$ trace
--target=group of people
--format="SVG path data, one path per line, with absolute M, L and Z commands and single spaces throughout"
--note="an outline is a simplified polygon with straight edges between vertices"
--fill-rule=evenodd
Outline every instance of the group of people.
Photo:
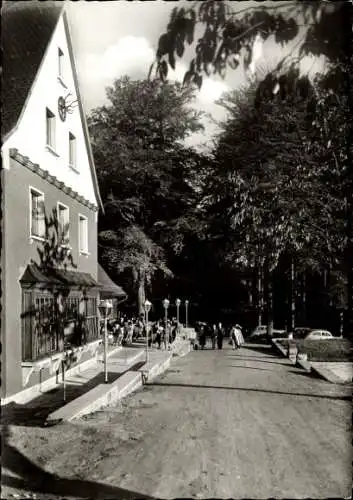
M 149 345 L 151 346 L 155 344 L 160 350 L 162 346 L 166 349 L 170 349 L 171 344 L 175 341 L 178 331 L 179 326 L 176 320 L 173 319 L 166 322 L 164 320 L 160 320 L 151 325 L 151 329 L 149 332 Z
M 144 318 L 142 314 L 141 317 L 128 319 L 127 316 L 121 316 L 120 319 L 110 320 L 107 325 L 109 336 L 112 340 L 113 345 L 131 345 L 133 341 L 137 340 L 142 337 L 146 337 L 147 330 Z M 178 329 L 178 322 L 174 319 L 166 322 L 163 320 L 148 323 L 148 343 L 150 347 L 155 344 L 160 350 L 163 345 L 165 349 L 169 349 L 171 344 L 175 340 Z M 102 329 L 101 333 L 104 334 L 104 324 L 102 324 L 101 329 Z
M 212 324 L 198 323 L 196 327 L 196 332 L 198 335 L 198 341 L 201 349 L 204 349 L 206 346 L 208 336 L 211 341 L 212 350 L 216 348 L 216 343 L 218 349 L 222 349 L 225 336 L 226 336 L 226 331 L 224 327 L 220 321 L 218 325 Z M 239 349 L 244 343 L 244 338 L 242 332 L 241 326 L 237 324 L 230 328 L 229 337 L 233 347 L 233 349 Z
M 108 335 L 112 340 L 113 345 L 128 345 L 132 343 L 136 339 L 140 337 L 144 334 L 145 326 L 143 318 L 132 318 L 130 319 L 126 316 L 122 316 L 118 319 L 113 319 L 108 321 L 107 326 L 108 331 Z M 101 329 L 101 333 L 104 334 L 104 325 L 102 322 Z

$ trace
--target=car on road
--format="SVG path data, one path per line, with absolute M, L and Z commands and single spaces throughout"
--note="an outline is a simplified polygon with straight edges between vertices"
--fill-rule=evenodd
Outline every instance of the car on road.
M 292 334 L 294 340 L 295 339 L 304 339 L 313 329 L 314 328 L 306 327 L 295 327 L 293 331 L 288 334 L 288 335 Z
M 311 330 L 304 338 L 304 340 L 313 340 L 328 339 L 332 339 L 336 338 L 332 335 L 332 333 L 327 330 L 315 329 L 317 330 Z
M 267 325 L 260 325 L 255 328 L 251 333 L 248 338 L 251 341 L 256 341 L 267 340 Z M 286 337 L 287 335 L 286 331 L 281 329 L 273 329 L 272 332 L 272 336 L 273 338 L 277 338 Z
M 266 334 L 267 330 L 267 326 L 265 325 L 260 325 L 262 326 L 258 326 L 250 333 L 249 337 L 255 337 Z

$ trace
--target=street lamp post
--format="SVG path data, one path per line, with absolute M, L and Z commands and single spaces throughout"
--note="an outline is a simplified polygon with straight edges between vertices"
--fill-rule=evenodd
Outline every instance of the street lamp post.
M 185 319 L 186 329 L 188 326 L 188 309 L 189 301 L 187 300 L 185 300 Z
M 176 300 L 177 316 L 177 329 L 179 329 L 179 309 L 181 302 L 181 301 L 178 297 Z
M 163 301 L 163 305 L 165 310 L 165 347 L 167 347 L 167 329 L 168 313 L 168 309 L 170 302 L 168 299 L 164 299 Z M 168 344 L 169 342 L 169 337 L 168 339 Z
M 145 307 L 145 313 L 146 333 L 146 364 L 148 363 L 149 359 L 149 335 L 149 327 L 148 314 L 151 308 L 152 303 L 147 300 L 146 300 L 144 305 Z
M 105 383 L 108 383 L 108 377 L 107 360 L 108 342 L 107 321 L 113 309 L 113 304 L 111 300 L 100 300 L 99 303 L 99 311 L 101 315 L 104 319 L 104 373 L 104 377 Z

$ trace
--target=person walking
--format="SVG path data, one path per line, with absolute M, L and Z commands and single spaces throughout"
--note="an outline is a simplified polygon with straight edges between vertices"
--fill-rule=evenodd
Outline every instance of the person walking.
M 153 325 L 152 330 L 153 343 L 156 344 L 160 350 L 161 341 L 161 337 L 159 321 L 158 321 Z
M 236 327 L 234 326 L 232 326 L 230 331 L 230 335 L 232 347 L 233 351 L 234 350 L 238 348 L 237 346 L 236 331 Z
M 178 331 L 178 324 L 176 320 L 174 320 L 172 326 L 172 341 L 173 343 L 176 339 Z
M 216 324 L 214 324 L 211 326 L 210 333 L 211 341 L 212 345 L 212 349 L 215 349 L 217 336 L 217 328 Z
M 163 329 L 163 342 L 165 350 L 169 349 L 170 343 L 170 328 L 169 321 L 166 321 L 168 322 L 164 324 Z
M 206 342 L 206 336 L 205 325 L 202 324 L 200 328 L 199 339 L 200 346 L 202 350 L 204 349 Z
M 238 344 L 238 348 L 242 348 L 240 347 L 245 343 L 242 331 L 242 327 L 238 324 L 236 326 L 237 334 Z
M 231 337 L 233 348 L 233 350 L 238 349 L 240 349 L 242 344 L 244 343 L 244 339 L 242 334 L 240 325 L 236 324 L 236 325 L 232 327 L 231 332 Z
M 168 349 L 171 349 L 171 345 L 173 341 L 172 336 L 172 325 L 170 320 L 168 320 L 167 323 L 167 335 L 168 345 Z
M 222 349 L 223 348 L 223 344 L 224 334 L 225 333 L 224 330 L 223 326 L 221 322 L 219 322 L 217 330 L 217 345 L 218 349 Z
M 128 321 L 127 334 L 126 341 L 127 345 L 131 345 L 132 344 L 134 328 L 134 324 L 132 320 L 130 320 Z

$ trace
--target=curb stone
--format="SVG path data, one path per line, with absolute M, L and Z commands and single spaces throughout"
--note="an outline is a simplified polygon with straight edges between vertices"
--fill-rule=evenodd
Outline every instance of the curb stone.
M 149 361 L 148 365 L 142 367 L 137 370 L 130 369 L 122 375 L 114 382 L 110 384 L 99 384 L 91 390 L 50 414 L 47 418 L 45 426 L 53 425 L 66 421 L 70 421 L 93 412 L 110 404 L 117 402 L 155 378 L 169 368 L 173 355 L 171 351 L 163 353 L 161 359 L 152 361 Z

